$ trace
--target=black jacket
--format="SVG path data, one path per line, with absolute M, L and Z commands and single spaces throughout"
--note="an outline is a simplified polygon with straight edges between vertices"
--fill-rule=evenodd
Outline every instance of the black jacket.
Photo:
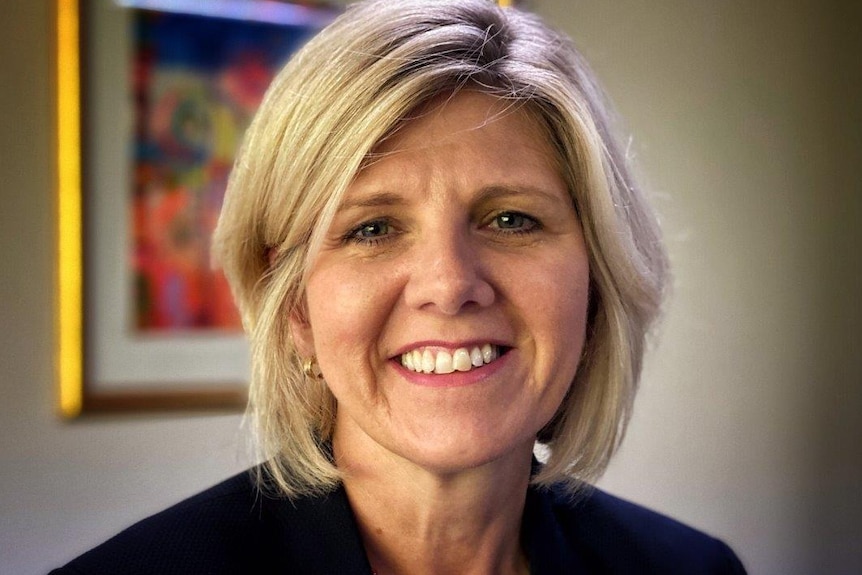
M 256 489 L 248 473 L 243 473 L 138 523 L 61 568 L 52 571 L 52 575 L 92 574 L 155 575 L 235 574 L 372 575 L 354 518 L 343 488 L 321 497 L 307 497 L 292 501 L 264 496 Z M 573 502 L 564 492 L 529 489 L 522 528 L 523 545 L 529 559 L 532 575 L 563 574 L 740 574 L 746 571 L 727 545 L 678 522 L 595 489 Z

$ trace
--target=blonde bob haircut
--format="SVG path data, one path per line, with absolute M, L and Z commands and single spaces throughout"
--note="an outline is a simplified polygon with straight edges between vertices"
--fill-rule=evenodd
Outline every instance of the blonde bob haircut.
M 252 368 L 248 415 L 253 423 L 267 486 L 287 497 L 326 492 L 339 484 L 340 476 L 329 449 L 337 405 L 323 378 L 306 377 L 290 334 L 289 317 L 303 313 L 305 276 L 348 186 L 379 143 L 408 121 L 411 113 L 436 96 L 456 93 L 460 89 L 478 90 L 529 112 L 551 141 L 582 226 L 589 256 L 590 294 L 587 335 L 578 372 L 554 419 L 536 437 L 547 449 L 548 461 L 532 481 L 540 485 L 562 482 L 574 490 L 596 479 L 604 470 L 624 435 L 639 379 L 647 332 L 659 313 L 667 274 L 667 261 L 654 215 L 631 175 L 623 149 L 613 135 L 609 110 L 591 70 L 566 37 L 548 28 L 536 16 L 486 0 L 373 0 L 355 4 L 303 47 L 276 77 L 247 133 L 233 169 L 214 241 L 215 258 L 226 272 L 250 339 Z

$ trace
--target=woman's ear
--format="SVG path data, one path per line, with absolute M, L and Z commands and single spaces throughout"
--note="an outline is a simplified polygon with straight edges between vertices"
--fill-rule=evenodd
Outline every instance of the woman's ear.
M 278 253 L 274 246 L 268 246 L 264 248 L 265 260 L 266 258 L 268 268 L 272 268 L 277 257 Z
M 311 325 L 308 319 L 303 305 L 291 312 L 288 319 L 290 332 L 298 353 L 301 358 L 306 358 L 315 355 L 315 349 L 313 335 Z

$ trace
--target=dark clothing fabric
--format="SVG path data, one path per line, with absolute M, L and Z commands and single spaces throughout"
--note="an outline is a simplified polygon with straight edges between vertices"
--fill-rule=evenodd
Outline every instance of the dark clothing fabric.
M 341 488 L 324 496 L 285 500 L 260 494 L 248 473 L 243 473 L 138 523 L 61 568 L 52 571 L 52 575 L 94 574 L 153 575 L 237 574 L 364 575 L 372 574 L 345 491 Z M 532 575 L 567 574 L 678 574 L 692 575 L 743 574 L 745 569 L 727 545 L 678 522 L 595 489 L 575 501 L 561 491 L 530 489 L 527 496 L 522 532 L 524 550 L 529 558 Z

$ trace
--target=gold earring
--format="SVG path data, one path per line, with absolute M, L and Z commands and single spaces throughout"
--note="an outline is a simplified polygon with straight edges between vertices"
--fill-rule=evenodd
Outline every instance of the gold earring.
M 313 355 L 304 360 L 302 368 L 304 373 L 306 377 L 313 379 L 321 379 L 322 374 L 316 360 L 316 357 Z

